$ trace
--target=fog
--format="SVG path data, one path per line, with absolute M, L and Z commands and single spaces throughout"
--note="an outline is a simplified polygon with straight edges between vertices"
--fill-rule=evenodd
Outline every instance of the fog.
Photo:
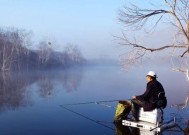
M 1 94 L 0 103 L 0 130 L 5 134 L 35 134 L 66 134 L 87 133 L 94 134 L 98 133 L 115 134 L 115 131 L 113 131 L 93 123 L 61 108 L 60 105 L 76 103 L 106 100 L 113 100 L 117 99 L 124 100 L 130 99 L 134 95 L 139 95 L 143 93 L 146 87 L 146 82 L 145 78 L 148 68 L 137 68 L 137 70 L 131 70 L 128 72 L 121 70 L 120 66 L 114 66 L 100 65 L 102 66 L 83 67 L 64 70 L 57 70 L 21 72 L 4 73 L 0 74 L 0 96 Z M 179 123 L 182 127 L 186 127 L 186 122 L 188 119 L 188 107 L 182 110 L 181 108 L 188 93 L 188 85 L 185 81 L 184 76 L 181 74 L 169 71 L 168 69 L 162 66 L 161 68 L 157 67 L 152 68 L 157 71 L 158 79 L 164 87 L 168 101 L 168 105 L 164 112 L 164 116 L 165 120 L 169 120 L 171 114 L 177 114 L 180 120 Z M 103 121 L 112 121 L 115 111 L 116 110 L 95 104 L 88 104 L 84 105 L 67 106 L 72 110 L 82 114 L 92 119 L 95 119 Z M 67 130 L 73 128 L 73 123 L 77 124 L 77 128 L 73 130 Z M 117 102 L 112 102 L 110 106 L 116 106 Z M 115 128 L 113 124 L 109 124 L 108 126 Z M 87 127 L 91 127 L 87 130 L 83 129 Z M 170 134 L 168 130 L 167 134 Z
M 167 27 L 163 24 L 158 25 L 158 28 L 148 34 L 144 31 L 138 32 L 134 34 L 131 30 L 125 29 L 124 25 L 119 22 L 117 18 L 118 17 L 119 9 L 121 9 L 125 3 L 124 1 L 104 2 L 99 0 L 94 2 L 83 1 L 79 2 L 73 1 L 66 1 L 41 2 L 37 1 L 33 2 L 18 0 L 20 1 L 2 1 L 0 6 L 1 10 L 2 21 L 0 23 L 1 28 L 9 27 L 13 27 L 19 29 L 23 29 L 27 31 L 32 31 L 33 34 L 31 40 L 33 41 L 29 48 L 39 48 L 38 43 L 41 41 L 52 42 L 52 48 L 56 51 L 62 51 L 68 44 L 72 44 L 77 46 L 81 51 L 83 55 L 86 59 L 110 59 L 119 60 L 123 53 L 127 52 L 128 48 L 121 47 L 119 43 L 120 41 L 114 36 L 121 37 L 123 31 L 131 37 L 135 36 L 139 42 L 142 42 L 154 47 L 162 43 L 170 43 L 172 36 L 172 28 Z M 159 57 L 159 54 L 156 55 Z

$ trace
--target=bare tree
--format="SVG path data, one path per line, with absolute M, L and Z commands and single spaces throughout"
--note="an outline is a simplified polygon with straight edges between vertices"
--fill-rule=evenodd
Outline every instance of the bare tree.
M 56 41 L 47 39 L 41 41 L 38 45 L 39 45 L 39 49 L 37 50 L 33 50 L 33 49 L 29 47 L 32 45 L 31 40 L 31 31 L 21 30 L 23 29 L 9 28 L 0 28 L 0 71 L 4 72 L 7 71 L 17 70 L 18 71 L 40 67 L 45 68 L 50 68 L 55 67 L 57 68 L 71 66 L 72 64 L 76 64 L 80 63 L 84 60 L 80 51 L 77 47 L 77 46 L 72 45 L 68 45 L 64 51 L 65 52 L 61 52 L 55 51 L 53 49 Z
M 39 53 L 39 60 L 41 64 L 46 64 L 50 58 L 50 56 L 52 52 L 52 47 L 50 46 L 52 46 L 51 42 L 41 41 L 39 44 L 40 48 Z
M 64 63 L 67 63 L 68 65 L 73 64 L 77 64 L 82 63 L 83 59 L 82 53 L 81 52 L 76 45 L 71 44 L 67 44 L 64 50 L 64 56 L 63 54 L 64 60 L 63 58 Z
M 125 32 L 122 33 L 122 37 L 120 37 L 122 45 L 130 47 L 130 50 L 124 62 L 124 66 L 127 68 L 135 64 L 139 63 L 149 54 L 161 52 L 168 53 L 172 52 L 171 55 L 171 60 L 173 67 L 174 71 L 179 71 L 185 73 L 185 74 L 189 83 L 189 75 L 188 73 L 189 63 L 188 59 L 189 55 L 189 0 L 162 0 L 158 3 L 163 3 L 163 5 L 156 5 L 148 1 L 152 7 L 145 8 L 141 8 L 135 4 L 131 4 L 126 6 L 120 10 L 119 15 L 119 19 L 126 27 L 130 28 L 134 28 L 133 30 L 140 31 L 151 23 L 151 30 L 153 30 L 157 27 L 159 23 L 163 23 L 165 25 L 170 25 L 174 27 L 176 31 L 173 39 L 170 44 L 159 44 L 159 46 L 150 46 L 145 44 L 141 44 L 135 37 L 133 41 Z M 184 107 L 188 104 L 188 96 L 186 99 Z M 172 50 L 169 52 L 165 51 L 167 50 Z
M 22 65 L 23 65 L 23 57 L 27 56 L 28 50 L 25 46 L 27 46 L 29 39 L 28 41 L 29 34 L 24 30 L 20 30 L 13 28 L 8 28 L 6 29 L 0 29 L 0 65 L 0 70 L 4 72 L 5 71 L 9 71 L 13 69 L 17 69 L 20 70 Z
M 7 32 L 1 31 L 0 38 L 1 54 L 1 71 L 9 71 L 11 69 L 11 65 L 14 60 L 13 57 L 14 54 L 16 49 L 16 46 L 13 45 L 10 39 L 11 37 L 12 32 L 11 34 L 11 32 Z

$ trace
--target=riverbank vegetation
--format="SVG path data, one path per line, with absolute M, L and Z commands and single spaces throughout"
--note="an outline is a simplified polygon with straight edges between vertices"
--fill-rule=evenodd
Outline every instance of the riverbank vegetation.
M 30 31 L 22 30 L 14 28 L 1 28 L 0 31 L 0 70 L 1 72 L 10 71 L 17 71 L 39 69 L 60 68 L 66 68 L 84 63 L 85 60 L 81 52 L 76 45 L 70 44 L 69 44 L 60 51 L 55 51 L 53 47 L 52 48 L 53 44 L 51 41 L 39 41 L 37 45 L 39 49 L 31 49 L 33 45 L 31 41 L 31 35 L 32 35 Z

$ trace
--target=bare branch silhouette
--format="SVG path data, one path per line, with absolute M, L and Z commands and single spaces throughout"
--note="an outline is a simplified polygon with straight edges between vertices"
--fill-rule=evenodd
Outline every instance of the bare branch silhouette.
M 189 81 L 189 76 L 188 71 L 189 63 L 188 59 L 189 55 L 189 4 L 188 0 L 160 0 L 165 4 L 161 5 L 150 4 L 154 6 L 146 8 L 141 8 L 135 4 L 127 4 L 124 8 L 120 10 L 119 15 L 119 21 L 124 24 L 125 28 L 128 28 L 129 30 L 140 31 L 147 27 L 151 27 L 152 30 L 157 27 L 161 23 L 167 26 L 172 26 L 176 32 L 172 41 L 170 41 L 170 44 L 165 43 L 161 43 L 155 46 L 150 46 L 144 43 L 140 43 L 139 38 L 132 40 L 130 39 L 132 35 L 127 35 L 123 32 L 121 37 L 117 37 L 121 41 L 120 44 L 128 48 L 127 53 L 123 55 L 123 64 L 125 68 L 129 68 L 134 65 L 141 63 L 145 57 L 146 57 L 150 54 L 154 54 L 158 55 L 158 52 L 163 52 L 164 50 L 164 55 L 171 56 L 171 60 L 174 71 L 183 72 L 187 78 L 187 81 Z M 184 109 L 188 105 L 189 99 L 189 93 L 183 104 L 177 105 Z M 177 59 L 176 62 L 172 59 Z

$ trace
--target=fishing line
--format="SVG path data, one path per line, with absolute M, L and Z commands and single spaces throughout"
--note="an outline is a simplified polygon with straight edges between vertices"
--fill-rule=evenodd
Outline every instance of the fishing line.
M 100 125 L 107 128 L 112 130 L 115 131 L 115 129 L 104 124 L 102 124 L 102 121 L 97 121 L 89 117 L 77 112 L 66 107 L 62 105 L 60 105 L 61 108 L 71 112 L 75 114 L 88 120 Z M 112 123 L 113 123 L 113 122 L 112 121 Z
M 112 124 L 114 123 L 110 121 L 96 121 L 100 123 Z
M 116 109 L 116 107 L 115 106 L 111 106 L 106 104 L 98 103 L 100 102 L 95 102 L 95 104 L 103 106 L 110 108 Z

